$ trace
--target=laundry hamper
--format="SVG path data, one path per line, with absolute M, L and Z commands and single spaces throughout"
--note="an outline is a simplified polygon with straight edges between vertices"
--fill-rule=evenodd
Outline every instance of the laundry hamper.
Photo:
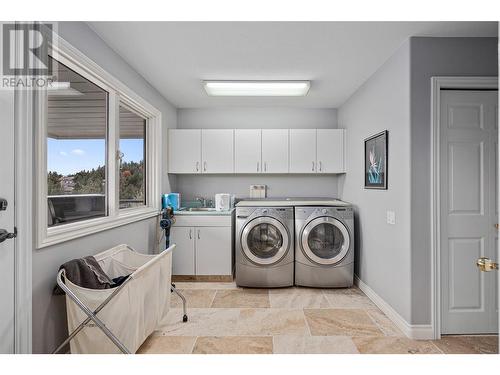
M 68 332 L 78 331 L 73 337 L 69 336 L 71 353 L 115 353 L 126 352 L 135 353 L 147 337 L 157 328 L 169 309 L 170 303 L 172 251 L 175 245 L 156 255 L 146 255 L 137 252 L 127 245 L 120 245 L 93 256 L 105 272 L 112 279 L 121 276 L 131 275 L 120 287 L 108 289 L 88 289 L 75 285 L 65 277 L 64 284 L 68 289 L 66 297 Z M 95 312 L 96 320 L 90 317 L 89 312 Z M 78 326 L 87 319 L 87 323 L 82 327 Z M 87 314 L 83 311 L 88 307 Z M 72 298 L 67 295 L 73 293 Z

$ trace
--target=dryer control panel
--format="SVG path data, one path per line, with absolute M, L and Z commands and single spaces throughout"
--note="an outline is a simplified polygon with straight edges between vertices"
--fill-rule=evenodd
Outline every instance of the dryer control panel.
M 353 219 L 354 214 L 352 207 L 323 207 L 295 207 L 295 219 L 306 219 L 312 216 L 324 216 L 339 217 L 346 220 L 349 219 Z

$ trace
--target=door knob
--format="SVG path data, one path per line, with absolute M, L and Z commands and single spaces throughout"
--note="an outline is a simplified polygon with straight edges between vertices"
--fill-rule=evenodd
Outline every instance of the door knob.
M 0 243 L 1 243 L 8 239 L 13 239 L 17 237 L 17 230 L 15 227 L 13 233 L 10 233 L 4 229 L 0 229 Z
M 487 272 L 491 271 L 492 270 L 498 270 L 498 263 L 497 263 L 486 257 L 482 257 L 477 260 L 476 265 L 479 267 L 480 271 Z

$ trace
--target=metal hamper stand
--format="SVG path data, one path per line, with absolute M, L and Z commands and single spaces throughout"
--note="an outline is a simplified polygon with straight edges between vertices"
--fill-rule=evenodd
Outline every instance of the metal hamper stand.
M 93 311 L 78 298 L 65 284 L 63 280 L 65 276 L 65 270 L 59 270 L 57 277 L 57 283 L 59 286 L 77 305 L 88 317 L 68 336 L 68 338 L 55 349 L 52 354 L 57 354 L 92 320 L 103 332 L 120 350 L 124 354 L 132 354 L 115 335 L 106 327 L 105 323 L 100 320 L 97 315 L 119 292 L 132 278 L 130 276 L 119 286 Z M 188 320 L 185 297 L 176 289 L 174 283 L 171 286 L 171 291 L 177 294 L 181 299 L 183 303 L 183 322 L 187 322 Z

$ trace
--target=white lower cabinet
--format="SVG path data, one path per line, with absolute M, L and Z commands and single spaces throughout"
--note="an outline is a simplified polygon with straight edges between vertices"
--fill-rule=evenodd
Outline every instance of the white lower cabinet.
M 199 227 L 194 229 L 196 230 L 195 260 L 196 266 L 195 270 L 197 275 L 226 275 L 231 274 L 232 268 L 232 249 L 231 242 L 232 240 L 231 231 L 224 227 Z
M 172 226 L 170 234 L 170 244 L 176 243 L 176 247 L 173 251 L 172 266 L 174 275 L 195 275 L 195 246 L 194 233 L 193 235 L 194 228 L 190 227 L 180 227 Z
M 228 215 L 228 226 L 203 226 L 211 223 L 205 218 L 201 221 L 201 225 L 185 226 L 181 226 L 176 224 L 171 228 L 170 241 L 171 244 L 176 244 L 176 248 L 173 251 L 173 275 L 232 275 L 233 266 L 233 257 L 232 234 L 231 217 Z M 194 222 L 198 221 L 194 217 L 188 218 L 182 217 L 180 225 L 189 224 L 191 218 Z

